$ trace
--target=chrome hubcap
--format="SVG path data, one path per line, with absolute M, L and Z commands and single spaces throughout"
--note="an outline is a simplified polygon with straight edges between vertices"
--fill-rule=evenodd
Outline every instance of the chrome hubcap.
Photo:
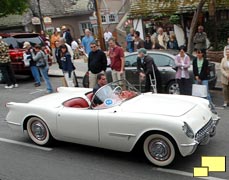
M 170 86 L 169 90 L 169 94 L 180 94 L 180 93 L 179 89 L 178 84 L 172 84 L 174 85 Z
M 41 141 L 45 139 L 47 135 L 46 129 L 44 125 L 40 122 L 38 121 L 34 121 L 31 125 L 31 130 L 33 135 L 37 140 Z
M 149 152 L 153 158 L 160 161 L 164 161 L 167 160 L 170 154 L 169 146 L 168 145 L 165 141 L 159 140 L 155 140 L 150 142 L 148 148 L 149 148 Z

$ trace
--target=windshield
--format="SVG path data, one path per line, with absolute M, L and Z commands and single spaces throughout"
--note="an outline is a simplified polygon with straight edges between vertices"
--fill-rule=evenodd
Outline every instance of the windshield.
M 128 81 L 124 80 L 118 80 L 120 81 L 112 82 L 100 88 L 95 94 L 92 99 L 92 101 L 91 103 L 94 108 L 107 108 L 119 105 L 120 104 L 124 101 L 131 99 L 139 95 L 140 93 L 136 88 L 131 85 Z
M 22 50 L 23 46 L 23 43 L 26 41 L 30 42 L 31 45 L 34 46 L 37 44 L 41 45 L 42 47 L 44 44 L 39 36 L 35 36 L 37 37 L 8 37 L 3 39 L 3 41 L 7 43 L 8 44 L 10 49 L 21 48 Z

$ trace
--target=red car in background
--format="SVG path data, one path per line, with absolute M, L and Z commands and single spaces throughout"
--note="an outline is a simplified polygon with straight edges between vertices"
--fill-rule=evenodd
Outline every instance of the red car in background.
M 0 32 L 0 36 L 2 36 L 4 42 L 6 42 L 9 46 L 9 52 L 11 60 L 12 67 L 15 73 L 15 74 L 26 75 L 30 75 L 31 73 L 30 69 L 29 67 L 25 67 L 23 61 L 23 52 L 26 50 L 24 49 L 23 48 L 23 44 L 25 41 L 30 42 L 31 45 L 34 46 L 37 44 L 42 45 L 40 46 L 45 46 L 45 44 L 44 42 L 39 35 L 40 34 L 34 33 L 17 33 L 1 34 Z M 53 64 L 52 63 L 50 58 L 49 61 L 49 65 Z

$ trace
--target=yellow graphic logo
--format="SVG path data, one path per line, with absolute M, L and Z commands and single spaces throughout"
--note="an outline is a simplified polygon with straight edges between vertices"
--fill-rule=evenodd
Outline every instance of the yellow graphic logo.
M 226 156 L 202 156 L 201 159 L 201 167 L 194 167 L 193 176 L 196 177 L 207 177 L 209 174 L 209 172 L 226 172 Z

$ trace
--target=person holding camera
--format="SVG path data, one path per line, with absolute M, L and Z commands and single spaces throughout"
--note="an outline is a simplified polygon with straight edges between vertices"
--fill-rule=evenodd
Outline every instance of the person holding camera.
M 36 62 L 36 66 L 37 66 L 45 82 L 47 90 L 47 93 L 52 93 L 53 91 L 53 89 L 51 83 L 49 79 L 48 72 L 49 69 L 48 64 L 47 56 L 42 50 L 41 46 L 39 45 L 35 45 L 34 49 L 35 53 L 34 53 L 32 48 L 31 51 L 31 52 L 33 60 Z

